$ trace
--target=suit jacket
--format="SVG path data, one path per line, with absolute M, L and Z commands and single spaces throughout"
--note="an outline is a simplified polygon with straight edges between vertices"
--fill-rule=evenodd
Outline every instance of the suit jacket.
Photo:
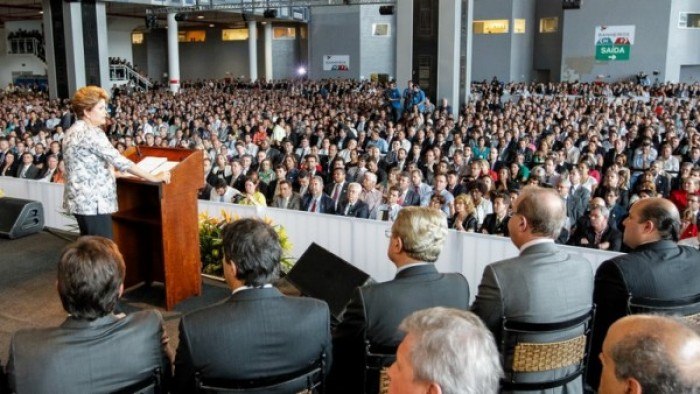
M 286 209 L 299 210 L 301 206 L 301 197 L 295 192 L 293 192 L 288 201 Z M 271 206 L 277 208 L 283 208 L 283 197 L 279 196 L 275 196 L 273 202 Z
M 503 220 L 499 223 L 497 223 L 496 213 L 491 213 L 486 216 L 482 224 L 481 231 L 482 233 L 493 234 L 497 234 L 505 236 L 509 236 L 508 223 L 510 219 L 510 215 L 506 215 Z
M 421 195 L 410 188 L 407 191 L 406 195 L 403 202 L 403 206 L 420 206 L 421 202 Z
M 21 165 L 17 168 L 16 176 L 19 178 L 26 179 L 35 179 L 39 173 L 39 169 L 31 163 L 28 168 L 26 170 L 23 177 L 22 172 L 25 166 Z
M 330 197 L 323 193 L 320 199 L 320 205 L 319 212 L 322 213 L 334 214 L 336 210 L 335 211 L 335 206 L 334 202 Z M 308 192 L 302 199 L 301 208 L 302 211 L 307 211 L 310 209 L 313 198 Z
M 346 199 L 347 191 L 349 183 L 345 181 L 344 181 L 338 195 L 337 204 L 338 206 Z M 333 198 L 333 193 L 335 186 L 335 182 L 330 182 L 332 183 L 329 183 L 325 186 L 324 191 L 329 197 Z
M 610 245 L 607 251 L 615 251 L 619 252 L 621 250 L 622 242 L 622 234 L 609 223 L 607 227 L 602 234 L 598 244 L 595 243 L 595 231 L 589 226 L 582 228 L 577 227 L 575 231 L 566 243 L 570 245 L 589 248 L 597 248 L 600 243 L 609 242 Z M 581 241 L 585 239 L 585 244 Z
M 195 391 L 194 373 L 199 372 L 204 378 L 243 380 L 292 374 L 306 369 L 315 363 L 323 354 L 327 354 L 327 368 L 331 362 L 330 314 L 327 304 L 316 299 L 284 296 L 275 288 L 255 288 L 237 292 L 223 302 L 184 316 L 179 324 L 180 339 L 175 362 L 175 377 L 172 391 L 190 393 Z M 288 387 L 285 392 L 295 392 L 303 389 Z
M 700 250 L 689 247 L 676 245 L 673 241 L 662 240 L 639 246 L 628 254 L 618 256 L 601 264 L 596 273 L 593 300 L 597 307 L 591 346 L 591 355 L 597 355 L 601 350 L 603 340 L 610 325 L 620 318 L 628 314 L 627 307 L 629 296 L 663 299 L 673 299 L 700 294 Z M 601 371 L 600 360 L 596 357 L 589 357 L 587 380 L 591 387 L 597 388 Z
M 91 321 L 68 318 L 58 327 L 20 330 L 15 333 L 11 341 L 10 352 L 7 369 L 11 390 L 21 393 L 109 393 L 147 379 L 157 367 L 167 374 L 170 367 L 161 342 L 163 320 L 158 312 L 150 310 L 134 313 L 121 318 L 111 314 Z
M 467 310 L 469 301 L 469 287 L 467 281 L 460 273 L 441 274 L 432 263 L 407 268 L 398 272 L 393 280 L 356 289 L 340 324 L 336 327 L 333 337 L 335 363 L 329 377 L 329 393 L 362 393 L 364 358 L 364 344 L 365 338 L 375 345 L 386 346 L 398 346 L 405 334 L 398 330 L 399 323 L 413 312 L 431 307 L 442 306 Z
M 347 216 L 345 213 L 346 209 L 350 202 L 346 200 L 340 203 L 336 212 L 338 215 L 352 217 L 368 219 L 370 214 L 368 205 L 363 201 L 358 199 L 348 211 Z
M 586 212 L 590 198 L 590 191 L 584 187 L 580 186 L 575 192 L 569 194 L 569 196 L 566 201 L 567 211 L 567 216 L 571 221 L 573 223 Z
M 548 323 L 565 321 L 581 315 L 590 309 L 593 290 L 593 273 L 590 263 L 583 258 L 560 250 L 554 243 L 540 243 L 528 247 L 517 257 L 493 263 L 486 267 L 475 301 L 471 308 L 494 334 L 497 343 L 501 342 L 503 318 L 533 323 Z M 534 378 L 543 378 L 542 374 L 547 374 L 546 378 L 558 378 L 563 376 L 566 370 L 557 370 L 550 372 L 531 374 L 519 374 L 518 382 Z M 580 378 L 553 393 L 581 393 L 583 388 Z M 512 362 L 511 355 L 505 360 L 507 364 Z

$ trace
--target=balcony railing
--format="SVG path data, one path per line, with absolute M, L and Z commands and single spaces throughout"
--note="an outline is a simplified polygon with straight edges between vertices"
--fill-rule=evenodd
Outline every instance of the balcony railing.
M 42 62 L 46 62 L 45 53 L 45 49 L 43 43 L 38 39 L 34 37 L 29 37 L 25 38 L 14 38 L 8 39 L 8 54 L 27 54 L 34 55 L 40 58 Z
M 122 64 L 111 64 L 110 67 L 110 81 L 115 82 L 121 82 L 128 81 L 133 82 L 135 87 L 142 90 L 148 91 L 153 85 L 148 79 L 137 72 L 132 68 Z

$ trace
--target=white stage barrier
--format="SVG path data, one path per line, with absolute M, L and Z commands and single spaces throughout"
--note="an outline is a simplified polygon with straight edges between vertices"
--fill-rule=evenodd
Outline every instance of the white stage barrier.
M 274 223 L 283 225 L 287 230 L 293 246 L 293 257 L 299 257 L 313 241 L 371 275 L 376 281 L 385 281 L 394 277 L 395 268 L 386 256 L 388 241 L 384 232 L 390 226 L 386 222 L 316 214 L 265 207 L 253 207 L 206 201 L 199 201 L 199 211 L 220 218 L 222 210 L 243 217 L 270 217 Z M 470 286 L 470 295 L 473 300 L 485 266 L 492 262 L 518 255 L 509 238 L 479 234 L 449 231 L 444 249 L 436 264 L 441 272 L 461 272 L 467 279 Z M 7 196 L 41 201 L 44 205 L 46 226 L 68 230 L 75 221 L 61 214 L 62 194 L 63 189 L 62 185 L 0 177 L 0 189 L 4 190 Z M 594 270 L 604 261 L 616 255 L 615 253 L 583 248 L 563 247 L 566 251 L 584 256 L 591 264 Z

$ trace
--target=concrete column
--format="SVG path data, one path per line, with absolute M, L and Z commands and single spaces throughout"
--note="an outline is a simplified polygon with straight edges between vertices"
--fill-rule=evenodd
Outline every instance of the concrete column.
M 439 3 L 438 46 L 437 85 L 437 91 L 436 104 L 437 106 L 442 98 L 446 98 L 453 109 L 459 109 L 459 96 L 460 52 L 461 10 L 462 0 L 452 0 L 446 1 L 444 0 Z
M 396 2 L 395 8 L 396 14 L 396 55 L 395 59 L 396 67 L 395 75 L 398 82 L 396 86 L 405 86 L 406 81 L 413 79 L 412 65 L 413 63 L 413 19 L 414 11 L 413 0 L 402 0 Z
M 180 84 L 179 49 L 178 34 L 178 24 L 175 18 L 176 13 L 169 13 L 167 16 L 167 23 L 168 29 L 167 33 L 168 51 L 168 73 L 169 87 L 171 92 L 175 93 L 179 92 Z
M 264 32 L 265 50 L 264 54 L 265 68 L 265 79 L 270 82 L 273 78 L 273 68 L 272 45 L 272 33 L 273 31 L 271 22 L 267 22 L 264 27 Z
M 251 81 L 254 81 L 258 79 L 257 68 L 257 29 L 255 21 L 249 21 L 248 24 L 249 40 L 248 38 L 249 69 L 249 76 Z
M 67 74 L 69 97 L 78 89 L 86 85 L 85 70 L 84 48 L 82 39 L 83 35 L 81 9 L 81 3 L 77 2 L 63 2 L 63 17 L 65 44 L 66 65 L 68 70 Z
M 112 87 L 112 84 L 110 80 L 109 69 L 108 33 L 108 28 L 106 8 L 106 3 L 103 1 L 97 1 L 95 5 L 96 9 L 97 28 L 97 32 L 99 64 L 99 78 L 101 82 L 101 86 L 109 92 Z
M 465 104 L 469 102 L 471 97 L 472 64 L 473 23 L 474 0 L 464 0 L 463 8 L 465 6 L 465 17 L 462 22 L 466 28 L 466 34 L 463 38 L 462 44 L 465 48 L 466 59 L 465 62 L 464 86 L 465 86 L 462 102 Z M 453 111 L 458 110 L 458 107 L 453 104 Z
M 93 0 L 84 0 L 80 2 L 66 2 L 47 0 L 43 0 L 42 6 L 44 13 L 43 20 L 46 40 L 46 56 L 48 72 L 50 98 L 70 98 L 76 90 L 87 85 L 97 85 L 109 90 L 111 86 L 109 79 L 108 46 L 106 9 L 104 2 Z

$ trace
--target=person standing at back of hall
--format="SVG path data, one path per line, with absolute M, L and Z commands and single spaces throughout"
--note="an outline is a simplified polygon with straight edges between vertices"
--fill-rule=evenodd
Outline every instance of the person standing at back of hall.
M 96 86 L 88 86 L 77 90 L 71 101 L 71 106 L 78 119 L 66 132 L 63 141 L 66 176 L 63 204 L 64 208 L 76 217 L 81 235 L 99 235 L 112 239 L 112 223 L 111 214 L 117 211 L 116 180 L 112 168 L 130 173 L 151 182 L 170 182 L 170 172 L 165 172 L 154 176 L 135 166 L 133 162 L 121 155 L 117 149 L 113 147 L 106 135 L 100 127 L 105 125 L 107 116 L 106 103 L 109 97 L 105 90 Z

